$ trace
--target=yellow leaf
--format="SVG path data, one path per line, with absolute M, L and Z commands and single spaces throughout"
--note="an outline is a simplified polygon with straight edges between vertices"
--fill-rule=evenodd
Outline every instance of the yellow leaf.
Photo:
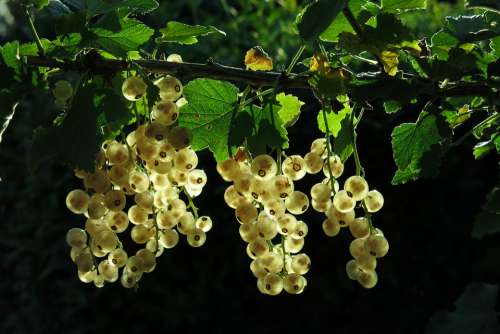
M 398 68 L 399 61 L 398 56 L 400 55 L 396 52 L 389 50 L 383 50 L 380 54 L 380 58 L 383 64 L 385 72 L 389 75 L 391 76 L 395 76 L 397 72 Z
M 273 61 L 265 51 L 259 46 L 255 46 L 246 52 L 244 63 L 245 61 L 246 68 L 255 71 L 261 70 L 262 71 L 267 71 L 272 70 L 273 66 Z
M 463 123 L 470 118 L 470 112 L 469 105 L 466 104 L 458 110 L 457 114 L 457 118 L 454 121 L 452 125 L 454 127 L 455 127 Z
M 329 72 L 329 70 L 330 66 L 327 58 L 321 53 L 315 53 L 311 59 L 310 65 L 309 68 L 311 72 L 318 72 L 322 75 L 324 75 Z

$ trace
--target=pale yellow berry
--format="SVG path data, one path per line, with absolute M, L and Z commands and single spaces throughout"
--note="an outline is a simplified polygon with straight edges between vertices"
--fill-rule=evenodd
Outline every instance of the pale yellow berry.
M 364 202 L 369 213 L 370 212 L 376 212 L 380 210 L 383 207 L 384 203 L 384 199 L 382 195 L 379 191 L 375 190 L 370 190 L 364 199 Z

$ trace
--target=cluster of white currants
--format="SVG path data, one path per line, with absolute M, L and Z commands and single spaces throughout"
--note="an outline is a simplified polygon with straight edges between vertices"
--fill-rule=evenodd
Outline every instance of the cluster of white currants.
M 73 213 L 86 215 L 85 229 L 73 228 L 68 231 L 66 241 L 71 247 L 71 258 L 76 263 L 80 280 L 101 287 L 107 282 L 115 282 L 120 278 L 121 284 L 127 288 L 134 287 L 145 272 L 150 273 L 156 266 L 156 260 L 165 250 L 175 247 L 179 240 L 179 233 L 187 237 L 187 242 L 193 247 L 203 246 L 207 233 L 212 228 L 212 220 L 207 216 L 198 217 L 198 212 L 191 199 L 200 194 L 207 181 L 207 176 L 203 170 L 197 169 L 198 157 L 190 147 L 191 134 L 188 129 L 175 126 L 179 108 L 175 101 L 181 97 L 182 85 L 176 78 L 167 77 L 159 81 L 161 101 L 156 104 L 152 111 L 152 121 L 139 126 L 127 135 L 125 141 L 108 140 L 104 142 L 97 156 L 95 172 L 75 171 L 76 176 L 83 180 L 85 190 L 73 190 L 66 196 L 66 205 Z M 124 97 L 136 99 L 145 93 L 146 86 L 138 84 L 143 80 L 137 77 L 130 77 L 123 83 Z M 131 224 L 130 235 L 133 242 L 144 247 L 131 256 L 125 251 L 119 236 L 127 230 Z M 188 204 L 180 198 L 181 192 L 189 200 Z M 133 197 L 133 203 L 127 203 L 127 196 Z
M 376 271 L 377 259 L 386 255 L 389 247 L 388 243 L 381 230 L 373 227 L 371 220 L 372 213 L 379 211 L 385 203 L 382 194 L 376 190 L 370 190 L 367 181 L 361 176 L 356 175 L 348 177 L 344 183 L 343 189 L 340 189 L 337 179 L 343 175 L 344 166 L 340 158 L 334 154 L 328 156 L 328 152 L 326 139 L 321 138 L 313 141 L 309 155 L 313 155 L 315 159 L 322 158 L 322 170 L 326 178 L 321 182 L 314 185 L 311 189 L 312 206 L 316 211 L 325 213 L 326 218 L 323 222 L 322 227 L 326 235 L 332 237 L 338 235 L 342 228 L 348 228 L 354 238 L 350 246 L 350 252 L 354 259 L 348 262 L 346 268 L 349 279 L 357 280 L 364 288 L 373 288 L 377 282 L 377 276 Z M 356 218 L 356 209 L 361 209 L 365 215 Z
M 224 196 L 225 201 L 229 207 L 235 209 L 236 218 L 240 224 L 239 232 L 242 239 L 247 243 L 247 254 L 252 260 L 250 268 L 257 280 L 257 286 L 260 292 L 270 295 L 277 295 L 284 290 L 291 294 L 298 294 L 302 292 L 307 284 L 304 274 L 309 271 L 311 263 L 310 258 L 304 253 L 300 253 L 304 245 L 304 239 L 308 232 L 308 225 L 294 216 L 305 213 L 310 205 L 307 195 L 294 189 L 294 182 L 303 178 L 307 172 L 318 169 L 317 162 L 297 155 L 287 156 L 280 165 L 270 155 L 257 155 L 253 160 L 245 159 L 238 161 L 234 159 L 229 159 L 218 164 L 217 170 L 223 179 L 234 183 L 226 189 Z M 321 170 L 322 163 L 321 158 L 319 162 Z

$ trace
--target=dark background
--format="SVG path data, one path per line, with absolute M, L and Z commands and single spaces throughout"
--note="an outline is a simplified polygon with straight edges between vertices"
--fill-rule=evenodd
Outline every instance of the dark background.
M 206 152 L 200 153 L 200 164 L 209 174 L 209 182 L 203 193 L 196 201 L 202 213 L 212 216 L 215 224 L 203 248 L 189 248 L 185 240 L 159 258 L 155 272 L 144 276 L 137 291 L 123 289 L 118 282 L 100 289 L 79 282 L 64 237 L 69 228 L 83 225 L 83 218 L 72 215 L 65 207 L 64 199 L 68 191 L 80 185 L 69 169 L 56 163 L 45 163 L 34 173 L 29 171 L 27 153 L 35 120 L 44 115 L 37 115 L 36 99 L 28 101 L 28 112 L 18 113 L 0 145 L 0 309 L 0 333 L 107 333 L 157 331 L 267 333 L 278 331 L 300 331 L 343 333 L 423 333 L 431 316 L 438 311 L 453 310 L 453 304 L 470 281 L 500 282 L 500 238 L 496 236 L 474 241 L 470 235 L 475 216 L 496 179 L 498 159 L 493 155 L 476 162 L 471 153 L 473 139 L 447 153 L 439 178 L 395 186 L 389 184 L 395 171 L 389 135 L 394 126 L 404 122 L 414 122 L 419 112 L 418 106 L 388 117 L 379 107 L 367 113 L 359 129 L 359 149 L 369 184 L 384 193 L 386 206 L 375 217 L 374 223 L 383 230 L 390 243 L 390 251 L 377 268 L 379 283 L 373 290 L 366 290 L 347 278 L 344 267 L 349 258 L 348 246 L 351 239 L 346 230 L 337 238 L 327 238 L 321 230 L 322 215 L 311 210 L 303 217 L 310 229 L 304 250 L 312 258 L 312 269 L 306 276 L 309 284 L 302 295 L 291 296 L 284 293 L 276 297 L 264 296 L 257 291 L 256 280 L 250 272 L 244 244 L 240 239 L 233 211 L 224 205 L 223 192 L 227 186 L 216 173 L 213 158 Z M 172 19 L 188 23 L 212 24 L 228 33 L 227 38 L 205 37 L 196 47 L 174 48 L 188 61 L 204 61 L 210 56 L 225 64 L 241 66 L 244 52 L 258 43 L 273 56 L 278 70 L 299 46 L 290 29 L 300 5 L 292 1 L 164 1 L 156 14 L 143 19 L 157 28 Z M 306 103 L 298 123 L 290 130 L 290 153 L 305 154 L 312 140 L 319 136 L 315 121 L 318 107 L 308 92 L 294 91 Z M 464 5 L 432 2 L 429 11 L 405 15 L 404 20 L 422 37 L 439 29 L 444 16 L 461 12 Z M 17 9 L 11 5 L 13 21 L 7 16 L 0 20 L 3 41 L 13 39 L 30 40 L 29 32 Z M 38 15 L 36 24 L 42 36 L 50 37 L 54 33 L 50 15 L 46 10 Z M 319 177 L 311 176 L 298 183 L 298 188 L 307 192 Z M 349 161 L 345 174 L 354 173 L 354 166 Z

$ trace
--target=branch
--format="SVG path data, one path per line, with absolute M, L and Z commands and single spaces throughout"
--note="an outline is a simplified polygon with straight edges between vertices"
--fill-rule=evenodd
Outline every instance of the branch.
M 300 88 L 309 89 L 308 76 L 306 75 L 289 74 L 277 72 L 268 72 L 252 71 L 239 68 L 222 65 L 211 61 L 205 64 L 197 63 L 181 63 L 153 60 L 140 60 L 128 61 L 122 60 L 106 59 L 97 54 L 90 53 L 79 60 L 60 60 L 34 56 L 27 56 L 27 64 L 31 66 L 55 68 L 84 72 L 89 71 L 95 74 L 111 74 L 129 69 L 132 63 L 136 64 L 146 71 L 153 73 L 161 73 L 184 77 L 208 77 L 216 79 L 238 82 L 243 82 L 254 86 L 263 87 L 271 87 L 278 86 L 286 88 Z
M 312 89 L 308 83 L 309 75 L 290 74 L 275 72 L 252 71 L 223 65 L 213 62 L 209 62 L 205 64 L 195 63 L 180 63 L 152 60 L 139 60 L 129 61 L 104 58 L 98 54 L 91 52 L 75 60 L 61 60 L 35 56 L 27 56 L 27 64 L 36 67 L 45 67 L 107 75 L 126 70 L 130 68 L 132 64 L 136 64 L 146 71 L 152 73 L 161 73 L 190 78 L 205 77 L 236 82 L 240 82 L 259 87 L 274 87 Z M 444 89 L 436 89 L 429 95 L 439 97 L 464 96 L 478 96 L 489 97 L 496 92 L 487 85 L 476 83 L 471 83 Z M 375 79 L 380 78 L 380 72 L 366 78 Z M 425 88 L 421 93 L 425 93 Z

